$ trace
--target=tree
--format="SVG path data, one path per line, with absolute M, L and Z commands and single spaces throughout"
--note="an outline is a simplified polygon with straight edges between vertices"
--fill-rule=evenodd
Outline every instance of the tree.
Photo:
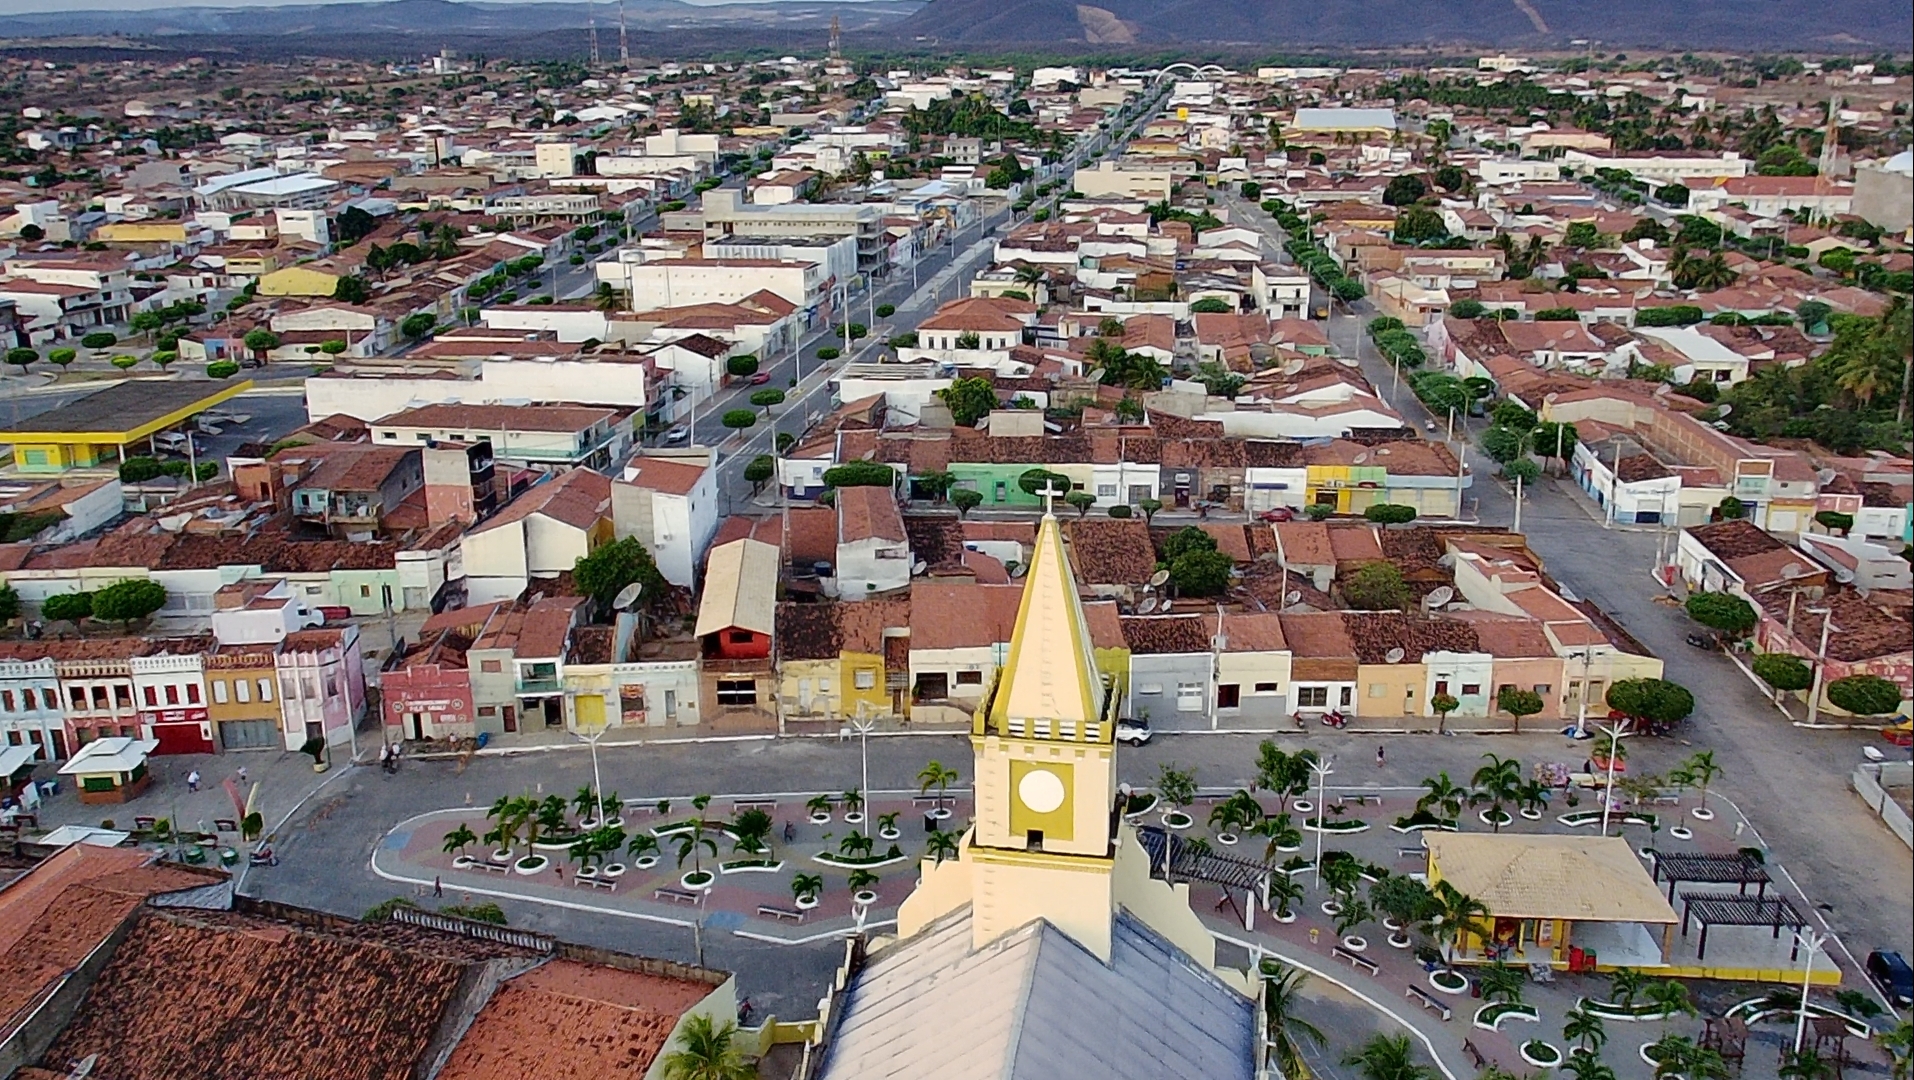
M 1161 763 L 1154 787 L 1163 801 L 1180 810 L 1190 805 L 1196 799 L 1197 787 L 1194 772 L 1179 769 L 1172 763 Z
M 1375 503 L 1364 510 L 1364 518 L 1372 523 L 1386 525 L 1406 524 L 1416 519 L 1417 513 L 1414 507 L 1401 504 Z
M 1518 433 L 1525 435 L 1535 428 L 1537 421 L 1535 413 L 1513 400 L 1506 399 L 1497 403 L 1489 414 L 1494 425 L 1508 428 Z
M 350 304 L 365 304 L 370 300 L 371 294 L 370 286 L 364 278 L 357 275 L 345 275 L 336 281 L 332 297 L 340 302 Z
M 721 415 L 720 422 L 724 427 L 734 430 L 743 430 L 754 426 L 757 421 L 757 413 L 751 409 L 732 409 L 726 411 Z
M 592 552 L 575 560 L 572 579 L 578 590 L 608 610 L 619 593 L 634 582 L 642 584 L 642 597 L 648 605 L 663 599 L 669 587 L 650 553 L 635 536 L 604 543 Z
M 145 619 L 165 605 L 167 596 L 165 588 L 156 582 L 145 579 L 128 579 L 113 584 L 99 590 L 92 595 L 92 615 L 97 618 L 120 622 L 128 629 L 133 622 Z
M 755 1065 L 746 1063 L 737 1044 L 738 1030 L 735 1022 L 728 1020 L 719 1025 L 708 1014 L 693 1014 L 679 1030 L 674 1049 L 664 1057 L 662 1075 L 667 1080 L 754 1080 L 758 1073 Z
M 737 355 L 729 357 L 726 361 L 726 369 L 729 375 L 734 378 L 748 378 L 753 375 L 759 370 L 760 364 L 759 359 L 753 355 Z
M 958 482 L 958 477 L 952 472 L 940 470 L 931 470 L 911 478 L 913 488 L 926 494 L 936 501 L 944 501 Z
M 982 377 L 968 377 L 954 380 L 950 386 L 936 393 L 950 410 L 954 425 L 961 427 L 972 427 L 998 407 L 999 403 L 993 383 L 990 379 Z
M 1230 556 L 1216 551 L 1192 551 L 1177 558 L 1170 565 L 1170 579 L 1181 596 L 1215 596 L 1227 592 L 1234 564 Z
M 1345 1065 L 1358 1067 L 1364 1080 L 1433 1080 L 1436 1074 L 1431 1068 L 1416 1063 L 1408 1035 L 1378 1035 L 1372 1037 L 1356 1052 L 1344 1058 Z
M 1745 599 L 1727 592 L 1703 592 L 1689 595 L 1685 605 L 1689 617 L 1706 627 L 1728 634 L 1737 639 L 1745 637 L 1755 626 L 1758 620 L 1756 611 Z
M 442 849 L 446 853 L 455 853 L 463 854 L 468 846 L 479 841 L 479 837 L 465 824 L 461 822 L 455 829 L 448 832 L 444 835 Z
M 771 479 L 775 472 L 775 459 L 769 455 L 758 455 L 747 464 L 743 473 L 743 478 L 752 485 L 752 489 L 754 496 L 762 491 L 764 484 Z
M 0 584 L 0 623 L 7 623 L 18 617 L 21 609 L 21 600 L 16 590 L 9 584 Z
M 1078 510 L 1080 518 L 1087 515 L 1088 510 L 1096 504 L 1096 496 L 1088 492 L 1082 491 L 1070 491 L 1063 496 L 1065 502 Z
M 216 361 L 207 365 L 205 370 L 208 377 L 215 380 L 223 380 L 228 379 L 238 374 L 240 370 L 239 365 L 232 361 Z
M 826 486 L 832 488 L 863 487 L 893 487 L 896 481 L 897 473 L 889 465 L 864 459 L 855 459 L 825 470 L 822 477 Z
M 1898 685 L 1888 680 L 1875 675 L 1857 674 L 1834 680 L 1827 684 L 1824 692 L 1828 702 L 1848 713 L 1859 716 L 1874 716 L 1895 713 L 1900 707 L 1902 698 Z
M 62 347 L 50 350 L 46 357 L 47 361 L 64 369 L 69 365 L 74 362 L 77 357 L 76 350 L 69 347 Z
M 772 408 L 784 402 L 786 397 L 785 392 L 780 389 L 767 387 L 752 393 L 749 399 L 752 405 L 764 409 L 769 417 Z
M 1224 300 L 1212 297 L 1198 300 L 1192 303 L 1189 310 L 1193 314 L 1203 313 L 1224 314 L 1231 312 L 1231 306 Z
M 1052 490 L 1060 495 L 1072 490 L 1072 481 L 1066 476 L 1040 468 L 1033 468 L 1022 473 L 1017 480 L 1017 487 L 1027 495 L 1036 496 L 1046 490 Z
M 430 335 L 436 325 L 436 317 L 429 313 L 419 312 L 405 318 L 400 325 L 400 332 L 407 338 L 415 341 L 420 340 Z
M 1764 653 L 1753 657 L 1751 667 L 1755 674 L 1776 691 L 1777 704 L 1783 694 L 1808 690 L 1812 686 L 1813 672 L 1809 664 L 1794 655 L 1785 653 Z
M 45 233 L 42 227 L 32 222 L 21 226 L 18 236 L 21 240 L 29 242 L 37 242 L 45 238 Z
M 1457 318 L 1471 320 L 1482 317 L 1486 310 L 1484 305 L 1479 301 L 1471 299 L 1464 299 L 1451 304 L 1449 314 Z
M 1449 236 L 1443 217 L 1435 210 L 1422 206 L 1410 206 L 1398 213 L 1393 232 L 1394 239 L 1400 243 L 1411 244 L 1442 240 Z
M 1431 914 L 1425 923 L 1425 930 L 1442 948 L 1446 957 L 1452 957 L 1454 948 L 1467 933 L 1483 938 L 1488 935 L 1487 924 L 1490 914 L 1484 903 L 1458 889 L 1448 881 L 1441 881 L 1431 888 L 1434 901 Z
M 1609 706 L 1627 717 L 1645 721 L 1656 731 L 1671 729 L 1693 712 L 1694 696 L 1685 688 L 1666 680 L 1647 678 L 1617 680 L 1608 689 L 1606 699 Z
M 1147 523 L 1153 523 L 1154 514 L 1162 509 L 1162 502 L 1154 498 L 1144 498 L 1137 503 L 1138 508 L 1144 515 Z
M 1446 716 L 1459 707 L 1460 703 L 1458 699 L 1448 693 L 1438 693 L 1429 698 L 1429 707 L 1438 717 L 1438 734 L 1446 733 Z
M 1566 1012 L 1563 1033 L 1564 1040 L 1579 1045 L 1589 1057 L 1597 1057 L 1606 1040 L 1605 1026 L 1600 1016 L 1578 1005 Z
M 334 231 L 341 246 L 351 246 L 377 229 L 377 219 L 371 214 L 360 207 L 349 206 L 341 214 L 336 223 Z
M 1370 905 L 1376 911 L 1403 926 L 1413 925 L 1425 919 L 1434 905 L 1434 897 L 1426 886 L 1408 875 L 1392 874 L 1369 886 Z
M 950 501 L 960 514 L 960 518 L 967 518 L 968 512 L 981 504 L 983 500 L 983 494 L 973 489 L 961 488 L 951 492 Z
M 115 334 L 105 331 L 97 331 L 84 335 L 81 339 L 82 346 L 88 349 L 98 351 L 110 348 L 119 341 Z
M 281 341 L 278 335 L 270 331 L 262 329 L 255 329 L 245 334 L 242 340 L 245 347 L 258 359 L 263 361 L 267 353 L 279 346 Z
M 832 360 L 836 359 L 842 355 L 842 351 L 835 347 L 827 347 L 816 349 L 816 355 L 819 360 L 824 361 Z
M 1798 1051 L 1784 1049 L 1783 1062 L 1778 1070 L 1778 1076 L 1783 1080 L 1827 1080 L 1835 1074 L 1832 1065 L 1812 1047 L 1805 1046 Z
M 1383 200 L 1387 206 L 1403 207 L 1415 204 L 1427 194 L 1427 187 L 1422 178 L 1414 174 L 1403 174 L 1391 179 L 1385 189 Z
M 1304 972 L 1272 960 L 1266 961 L 1262 969 L 1264 985 L 1264 1010 L 1269 1054 L 1279 1073 L 1285 1078 L 1297 1078 L 1303 1076 L 1302 1047 L 1306 1043 L 1320 1047 L 1326 1043 L 1326 1037 L 1320 1029 L 1297 1015 L 1302 1001 L 1301 991 L 1308 977 Z
M 164 370 L 178 360 L 178 353 L 168 350 L 160 350 L 149 355 L 148 359 L 154 364 Z
M 1399 568 L 1388 562 L 1377 561 L 1363 565 L 1342 584 L 1343 597 L 1353 610 L 1381 611 L 1406 609 L 1410 597 L 1410 591 Z
M 1529 436 L 1529 445 L 1532 453 L 1541 458 L 1554 458 L 1564 462 L 1571 458 L 1578 443 L 1578 434 L 1573 424 L 1543 421 L 1538 423 Z
M 24 371 L 30 365 L 40 358 L 37 350 L 25 347 L 15 347 L 7 350 L 5 354 L 6 363 L 20 367 Z
M 1499 708 L 1513 717 L 1515 733 L 1520 734 L 1520 724 L 1523 718 L 1543 712 L 1544 702 L 1540 695 L 1531 690 L 1521 689 L 1512 685 L 1501 687 L 1498 692 L 1497 703 Z
M 1532 484 L 1540 476 L 1541 466 L 1531 458 L 1525 456 L 1509 462 L 1503 466 L 1503 474 L 1508 478 L 1518 480 L 1525 484 Z
M 339 356 L 348 350 L 349 346 L 346 341 L 338 339 L 331 339 L 321 343 L 319 347 L 321 353 L 330 356 Z
M 92 616 L 94 594 L 90 592 L 56 593 L 43 601 L 41 606 L 42 614 L 47 620 L 76 622 Z
M 1492 753 L 1483 755 L 1485 764 L 1477 769 L 1470 781 L 1474 790 L 1469 800 L 1472 805 L 1487 804 L 1490 808 L 1490 819 L 1493 831 L 1498 832 L 1503 818 L 1507 816 L 1503 809 L 1504 805 L 1515 801 L 1521 778 L 1520 763 L 1515 759 L 1501 757 Z

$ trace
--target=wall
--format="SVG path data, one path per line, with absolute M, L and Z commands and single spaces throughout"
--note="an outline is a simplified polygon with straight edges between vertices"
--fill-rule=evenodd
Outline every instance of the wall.
M 1216 681 L 1219 688 L 1233 683 L 1239 687 L 1239 706 L 1233 710 L 1217 706 L 1217 727 L 1271 727 L 1288 717 L 1290 654 L 1286 651 L 1276 652 L 1223 652 L 1216 656 Z M 1256 685 L 1274 683 L 1276 688 L 1273 692 L 1257 692 Z
M 1914 780 L 1910 775 L 1909 762 L 1890 762 L 1879 764 L 1864 763 L 1857 766 L 1851 777 L 1851 784 L 1864 803 L 1880 817 L 1887 826 L 1904 844 L 1914 848 L 1914 825 L 1910 824 L 1909 815 L 1896 800 L 1892 792 L 1896 790 L 1905 791 Z
M 1186 654 L 1131 654 L 1128 715 L 1141 719 L 1146 713 L 1152 728 L 1166 730 L 1208 730 L 1214 726 L 1212 708 L 1214 697 L 1212 653 L 1205 652 Z M 1185 685 L 1200 688 L 1200 694 L 1181 695 L 1178 688 Z

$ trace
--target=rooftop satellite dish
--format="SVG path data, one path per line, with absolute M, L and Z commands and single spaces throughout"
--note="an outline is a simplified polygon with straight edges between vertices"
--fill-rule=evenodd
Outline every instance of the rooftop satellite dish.
M 1405 650 L 1399 647 L 1389 649 L 1385 657 L 1386 662 L 1390 664 L 1396 664 L 1401 662 L 1405 658 L 1406 654 Z
M 1145 598 L 1141 603 L 1137 609 L 1139 614 L 1148 614 L 1156 609 L 1158 602 L 1157 597 L 1151 596 Z
M 1780 573 L 1784 580 L 1794 580 L 1804 575 L 1805 571 L 1800 564 L 1791 562 L 1781 568 Z
M 1551 392 L 1545 395 L 1544 400 L 1547 403 L 1553 403 L 1560 397 L 1559 392 Z
M 1440 586 L 1429 593 L 1424 602 L 1427 607 L 1433 609 L 1449 603 L 1454 597 L 1454 589 L 1449 586 Z
M 1853 570 L 1843 567 L 1837 567 L 1834 571 L 1834 576 L 1837 582 L 1844 584 L 1849 584 L 1853 582 L 1856 576 Z
M 1009 572 L 1009 576 L 1013 579 L 1020 579 L 1027 573 L 1027 567 L 1023 564 L 1016 564 Z
M 1289 376 L 1295 375 L 1303 371 L 1307 365 L 1306 361 L 1300 357 L 1291 360 L 1285 364 L 1282 370 L 1282 374 Z
M 1360 366 L 1358 358 L 1351 356 L 1339 356 L 1336 357 L 1338 362 L 1345 366 L 1353 368 Z
M 1295 604 L 1301 601 L 1302 597 L 1302 593 L 1298 590 L 1290 590 L 1285 594 L 1284 599 L 1285 604 Z
M 1151 576 L 1148 582 L 1149 586 L 1160 587 L 1169 581 L 1169 570 L 1159 570 Z
M 1818 483 L 1824 485 L 1829 483 L 1838 475 L 1837 470 L 1830 468 L 1821 468 L 1816 474 Z
M 1160 606 L 1160 610 L 1164 613 L 1169 613 L 1172 609 L 1172 601 L 1168 598 L 1164 598 Z
M 1716 410 L 1719 417 L 1724 417 L 1729 415 L 1733 412 L 1733 407 L 1732 403 L 1723 403 L 1718 405 Z
M 613 608 L 620 610 L 628 610 L 634 605 L 641 595 L 643 590 L 643 582 L 633 582 L 619 591 L 613 602 Z
M 1353 464 L 1360 465 L 1365 463 L 1369 457 L 1368 451 L 1362 451 L 1355 455 L 1352 461 Z
M 927 561 L 922 560 L 918 560 L 914 565 L 912 569 L 913 576 L 923 575 L 928 567 Z

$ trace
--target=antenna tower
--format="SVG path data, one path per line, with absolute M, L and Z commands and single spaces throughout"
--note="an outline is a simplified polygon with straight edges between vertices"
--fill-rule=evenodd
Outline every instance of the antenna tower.
M 1842 102 L 1840 95 L 1836 94 L 1830 98 L 1824 135 L 1818 162 L 1815 187 L 1817 196 L 1826 196 L 1832 181 L 1832 174 L 1838 154 L 1839 112 Z
M 841 58 L 841 30 L 839 18 L 836 14 L 833 14 L 830 25 L 829 56 L 833 60 Z
M 630 60 L 627 35 L 624 0 L 619 0 L 618 10 L 619 28 L 619 44 L 620 64 L 622 68 L 628 71 L 630 67 Z
M 601 59 L 595 19 L 595 0 L 587 0 L 589 37 L 589 65 L 595 69 L 601 64 Z

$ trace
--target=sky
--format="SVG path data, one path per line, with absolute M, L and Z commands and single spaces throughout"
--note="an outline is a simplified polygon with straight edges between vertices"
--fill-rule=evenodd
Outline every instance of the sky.
M 108 11 L 131 11 L 199 7 L 222 8 L 258 8 L 334 2 L 365 2 L 365 0 L 65 0 L 0 0 L 0 15 L 35 14 L 99 10 Z M 698 6 L 712 6 L 741 0 L 682 0 L 682 2 Z M 516 3 L 539 3 L 547 0 L 501 0 Z M 597 0 L 608 7 L 615 6 L 616 0 Z M 742 2 L 762 2 L 775 3 L 779 0 L 742 0 Z M 549 0 L 553 2 L 579 3 L 583 0 Z

